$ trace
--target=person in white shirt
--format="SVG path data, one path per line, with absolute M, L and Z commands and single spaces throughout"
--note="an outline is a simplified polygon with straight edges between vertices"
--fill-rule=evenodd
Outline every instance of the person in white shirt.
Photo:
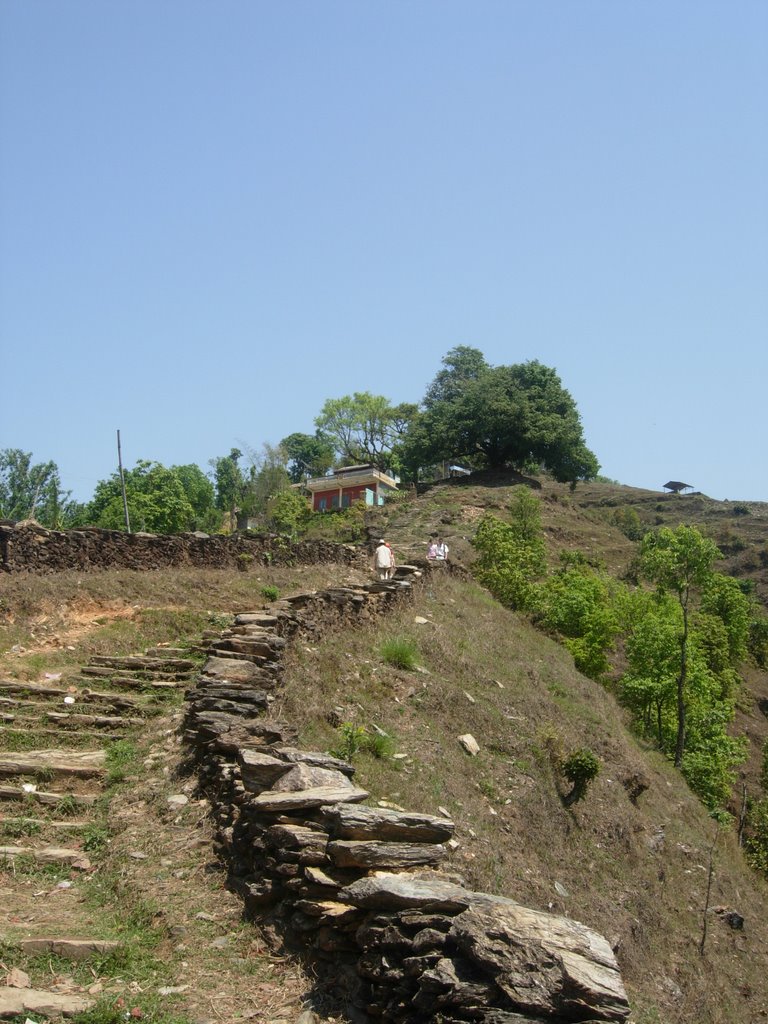
M 446 561 L 448 556 L 449 549 L 447 545 L 441 537 L 438 537 L 436 545 L 435 559 L 441 561 Z
M 389 580 L 394 573 L 394 556 L 392 550 L 383 539 L 378 541 L 374 556 L 374 567 L 379 573 L 380 580 Z

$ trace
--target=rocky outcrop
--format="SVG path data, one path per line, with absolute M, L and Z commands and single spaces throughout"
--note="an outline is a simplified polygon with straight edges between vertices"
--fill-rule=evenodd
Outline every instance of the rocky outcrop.
M 420 574 L 412 567 L 401 567 L 396 581 L 299 595 L 272 605 L 269 615 L 257 611 L 241 615 L 211 648 L 215 651 L 190 692 L 185 736 L 195 753 L 201 784 L 210 798 L 218 824 L 219 853 L 229 866 L 230 884 L 241 893 L 250 914 L 269 912 L 290 941 L 300 944 L 319 966 L 324 964 L 351 1003 L 370 1019 L 406 1024 L 473 1021 L 485 1024 L 624 1021 L 630 1012 L 616 961 L 605 938 L 576 921 L 526 908 L 511 900 L 469 890 L 448 868 L 454 824 L 449 818 L 364 806 L 367 793 L 354 780 L 354 766 L 324 753 L 296 749 L 293 730 L 258 714 L 268 710 L 281 679 L 284 642 L 311 637 L 380 615 L 394 603 L 408 598 Z

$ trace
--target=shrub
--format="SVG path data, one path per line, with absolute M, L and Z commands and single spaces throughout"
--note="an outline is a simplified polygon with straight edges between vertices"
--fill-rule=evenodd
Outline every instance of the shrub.
M 270 499 L 267 508 L 268 519 L 273 527 L 280 533 L 296 538 L 305 530 L 312 517 L 312 513 L 305 498 L 293 491 L 285 491 Z
M 635 541 L 641 540 L 647 531 L 643 525 L 636 510 L 631 507 L 626 506 L 615 509 L 612 517 L 614 525 L 629 539 Z
M 382 758 L 387 756 L 391 753 L 393 746 L 393 741 L 388 735 L 380 733 L 371 733 L 361 726 L 357 726 L 350 722 L 343 722 L 339 728 L 341 739 L 340 743 L 329 751 L 333 756 L 349 762 L 360 752 L 368 753 L 375 758 Z
M 272 601 L 276 601 L 279 597 L 279 589 L 273 585 L 266 585 L 261 588 L 260 593 L 265 600 Z
M 393 667 L 409 671 L 415 670 L 418 664 L 418 647 L 414 639 L 406 637 L 394 637 L 383 641 L 380 648 L 380 654 L 384 661 Z
M 589 787 L 599 773 L 601 767 L 599 760 L 593 752 L 587 748 L 579 748 L 562 761 L 560 765 L 560 771 L 572 784 L 572 789 L 564 798 L 564 803 L 568 806 L 584 798 Z

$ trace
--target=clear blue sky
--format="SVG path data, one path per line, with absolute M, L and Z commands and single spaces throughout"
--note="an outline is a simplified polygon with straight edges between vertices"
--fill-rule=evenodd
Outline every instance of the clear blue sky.
M 768 359 L 768 6 L 765 0 L 559 0 L 345 0 L 108 0 L 0 0 L 0 447 L 18 447 L 59 463 L 64 484 L 83 500 L 116 468 L 115 431 L 120 427 L 127 466 L 141 458 L 202 465 L 243 442 L 257 449 L 294 431 L 310 432 L 324 399 L 366 389 L 400 401 L 419 401 L 447 351 L 460 343 L 478 347 L 492 365 L 537 359 L 557 369 L 581 410 L 587 440 L 609 477 L 650 489 L 679 478 L 717 498 L 768 500 L 766 442 Z

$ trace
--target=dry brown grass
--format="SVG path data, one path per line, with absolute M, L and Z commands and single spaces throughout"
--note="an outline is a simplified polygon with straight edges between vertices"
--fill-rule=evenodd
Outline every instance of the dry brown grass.
M 747 919 L 743 931 L 732 931 L 718 913 L 710 913 L 706 955 L 698 956 L 713 824 L 672 767 L 631 736 L 621 710 L 606 691 L 575 672 L 569 654 L 474 587 L 444 574 L 427 581 L 413 606 L 405 606 L 377 625 L 292 648 L 282 712 L 301 728 L 304 743 L 324 750 L 338 743 L 340 719 L 387 730 L 404 760 L 358 756 L 359 781 L 377 798 L 431 813 L 443 807 L 457 818 L 459 847 L 451 864 L 473 886 L 504 893 L 534 907 L 565 913 L 602 931 L 614 943 L 639 1024 L 754 1024 L 768 1017 L 768 886 L 747 869 L 730 833 L 718 835 L 711 906 L 737 910 Z M 262 605 L 261 586 L 276 585 L 282 594 L 363 580 L 361 574 L 332 566 L 241 572 L 187 570 L 151 573 L 64 574 L 43 578 L 0 577 L 0 672 L 27 676 L 81 662 L 92 653 L 187 637 L 236 611 Z M 207 870 L 205 808 L 193 806 L 178 822 L 165 816 L 162 794 L 177 782 L 159 768 L 130 799 L 116 806 L 115 862 L 131 887 L 154 893 L 171 928 L 187 928 L 161 946 L 177 978 L 187 943 L 200 948 L 184 1007 L 219 1020 L 210 991 L 231 1014 L 253 1010 L 234 990 L 244 963 L 264 971 L 250 987 L 266 1000 L 263 1021 L 278 1019 L 305 984 L 299 967 L 263 958 L 255 933 L 242 933 L 217 870 Z M 581 485 L 573 495 L 563 486 L 545 482 L 541 492 L 544 524 L 552 563 L 562 548 L 578 548 L 620 575 L 635 547 L 610 521 L 617 502 L 628 502 L 645 523 L 687 521 L 737 537 L 730 563 L 764 586 L 759 554 L 768 537 L 765 507 L 750 506 L 750 515 L 735 515 L 732 508 L 699 497 L 678 499 L 611 485 Z M 482 508 L 505 512 L 510 488 L 451 485 L 382 513 L 383 526 L 401 561 L 424 552 L 428 534 L 439 530 L 449 540 L 452 558 L 472 560 L 471 533 Z M 603 768 L 584 801 L 566 809 L 561 798 L 567 786 L 556 770 L 557 754 L 586 745 L 601 757 Z M 388 667 L 378 654 L 382 639 L 408 635 L 418 640 L 424 672 L 406 672 Z M 754 707 L 768 689 L 766 673 L 751 672 L 739 724 L 759 744 L 767 726 Z M 207 908 L 233 936 L 231 969 L 202 942 L 209 935 L 189 907 Z M 641 773 L 650 786 L 634 805 L 623 784 Z M 456 742 L 463 732 L 473 732 L 482 749 L 472 760 Z M 131 859 L 129 851 L 141 842 L 147 859 Z M 15 642 L 30 647 L 27 654 L 6 653 Z
M 339 737 L 328 717 L 385 729 L 406 759 L 357 758 L 359 781 L 376 798 L 433 814 L 445 807 L 457 819 L 459 847 L 451 862 L 471 886 L 508 895 L 528 905 L 570 915 L 603 932 L 614 945 L 640 1021 L 662 1020 L 674 1024 L 754 1024 L 767 1009 L 768 887 L 748 871 L 730 833 L 720 833 L 711 904 L 739 910 L 749 920 L 743 932 L 733 932 L 717 915 L 710 913 L 706 957 L 699 957 L 708 857 L 715 825 L 672 767 L 630 735 L 622 711 L 607 692 L 575 671 L 567 652 L 491 601 L 483 591 L 443 575 L 433 578 L 422 590 L 414 606 L 402 609 L 376 626 L 293 650 L 282 711 L 301 727 L 303 742 L 328 749 Z M 584 801 L 566 809 L 561 798 L 568 786 L 555 772 L 556 754 L 588 745 L 601 758 L 603 769 Z M 394 671 L 376 654 L 382 639 L 392 634 L 417 637 L 427 673 Z M 470 731 L 482 746 L 474 760 L 457 744 L 458 735 Z M 640 773 L 651 785 L 634 805 L 625 788 Z M 428 624 L 415 624 L 415 615 L 429 619 Z

